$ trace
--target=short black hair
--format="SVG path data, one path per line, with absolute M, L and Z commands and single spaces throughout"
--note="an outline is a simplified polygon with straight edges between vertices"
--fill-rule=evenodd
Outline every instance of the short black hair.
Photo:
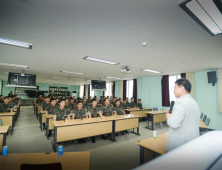
M 134 99 L 134 97 L 131 97 L 131 99 Z
M 91 103 L 95 101 L 97 102 L 97 100 L 93 99 L 91 102 Z
M 9 98 L 8 96 L 5 96 L 4 99 Z
M 66 100 L 62 99 L 58 102 L 61 103 L 62 101 L 66 102 L 64 101 Z
M 82 103 L 81 99 L 80 101 L 78 101 L 77 105 L 80 103 Z
M 138 101 L 140 100 L 142 99 L 138 99 Z
M 56 100 L 56 98 L 51 98 L 51 101 Z
M 188 93 L 190 93 L 192 86 L 189 80 L 185 78 L 180 78 L 182 79 L 177 79 L 175 83 L 180 87 L 183 86 Z
M 115 103 L 119 101 L 121 100 L 116 100 Z

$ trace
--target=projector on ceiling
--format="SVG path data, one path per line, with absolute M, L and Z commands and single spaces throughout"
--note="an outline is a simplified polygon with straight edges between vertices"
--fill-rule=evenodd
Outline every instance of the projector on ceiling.
M 123 68 L 122 67 L 121 72 L 126 73 L 131 73 L 131 70 L 127 68 Z

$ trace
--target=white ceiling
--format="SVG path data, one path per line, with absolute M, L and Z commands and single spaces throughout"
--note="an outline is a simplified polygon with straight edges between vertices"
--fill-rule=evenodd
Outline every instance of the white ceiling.
M 37 84 L 48 80 L 56 80 L 49 77 L 54 76 L 64 77 L 64 73 L 59 72 L 63 70 L 82 72 L 86 75 L 66 74 L 69 80 L 60 80 L 59 84 L 72 84 L 73 82 L 84 83 L 90 83 L 84 80 L 98 79 L 110 81 L 115 80 L 105 78 L 105 76 L 119 77 L 123 79 L 129 79 L 142 77 L 163 75 L 212 69 L 222 68 L 222 35 L 212 37 L 204 30 L 178 6 L 178 0 L 73 0 L 31 0 L 28 2 L 22 2 L 18 0 L 0 0 L 0 37 L 16 40 L 33 44 L 33 50 L 0 44 L 0 62 L 24 65 L 28 65 L 29 69 L 25 69 L 25 73 L 33 74 L 37 74 Z M 84 56 L 89 56 L 118 62 L 122 64 L 116 66 L 83 60 Z M 4 66 L 0 66 L 0 72 L 21 72 L 22 69 Z M 132 70 L 132 74 L 124 74 L 119 71 L 124 66 L 128 66 Z M 142 68 L 146 68 L 161 71 L 161 74 L 157 74 L 141 71 Z M 7 81 L 7 75 L 0 74 L 0 79 Z M 147 47 L 142 47 L 141 42 L 148 42 Z M 183 64 L 177 64 L 177 62 L 183 62 Z

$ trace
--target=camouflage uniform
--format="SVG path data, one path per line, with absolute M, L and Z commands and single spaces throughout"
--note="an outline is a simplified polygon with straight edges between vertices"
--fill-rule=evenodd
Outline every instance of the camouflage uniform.
M 10 104 L 5 105 L 7 104 L 3 103 L 1 103 L 0 106 L 0 112 L 10 112 L 10 109 L 13 108 Z
M 73 110 L 77 108 L 77 104 L 74 102 L 72 105 L 70 102 L 71 110 Z
M 123 109 L 128 109 L 126 108 L 130 106 L 127 104 L 123 105 L 125 104 L 122 104 Z
M 70 113 L 71 109 L 72 111 L 72 106 L 70 105 L 66 106 L 65 104 L 64 108 Z
M 113 110 L 112 106 L 108 105 L 110 106 L 103 105 L 101 108 L 103 112 L 103 116 L 111 116 L 113 111 Z
M 53 114 L 53 110 L 58 108 L 57 107 L 56 104 L 54 107 L 50 104 L 48 108 L 45 110 L 48 111 L 48 114 Z
M 42 101 L 39 97 L 36 102 L 38 104 L 40 104 Z
M 142 104 L 143 103 L 139 103 L 138 102 L 137 107 L 139 107 L 139 109 L 143 109 Z
M 89 106 L 90 105 L 86 102 L 85 104 L 83 101 L 82 105 L 83 103 L 83 108 L 85 108 Z
M 12 107 L 16 106 L 16 103 L 13 101 L 12 101 L 8 104 Z
M 74 111 L 75 117 L 75 119 L 81 119 L 85 117 L 85 111 L 83 107 L 80 111 L 77 107 Z
M 117 115 L 123 115 L 124 109 L 123 111 L 123 107 L 119 106 L 120 107 L 115 106 L 113 109 L 113 112 L 116 111 Z
M 41 104 L 41 106 L 43 109 L 44 110 L 45 110 L 49 107 L 51 103 L 48 103 L 48 104 L 45 102 Z
M 101 108 L 96 108 L 98 107 L 93 108 L 92 106 L 90 107 L 89 107 L 87 111 L 91 113 L 91 117 L 97 117 L 99 115 L 99 111 L 101 111 Z
M 130 107 L 132 108 L 137 107 L 137 104 L 135 103 L 130 103 L 129 106 Z
M 104 104 L 104 100 L 100 99 L 99 102 L 99 103 L 103 105 Z
M 56 121 L 63 120 L 64 120 L 70 116 L 70 114 L 67 109 L 64 108 L 62 111 L 61 108 L 57 108 L 53 110 L 53 117 L 56 117 Z

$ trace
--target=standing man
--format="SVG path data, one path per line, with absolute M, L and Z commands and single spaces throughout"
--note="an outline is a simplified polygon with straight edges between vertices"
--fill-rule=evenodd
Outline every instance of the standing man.
M 167 122 L 170 127 L 168 134 L 168 136 L 166 146 L 166 151 L 170 151 L 190 141 L 199 136 L 199 109 L 197 104 L 195 100 L 191 97 L 190 93 L 191 89 L 191 83 L 186 79 L 183 78 L 179 79 L 175 82 L 174 91 L 175 96 L 177 99 L 174 105 L 171 115 L 168 110 L 166 114 L 166 116 Z
M 13 95 L 13 91 L 10 91 L 10 93 L 8 93 L 8 97 L 12 97 Z

